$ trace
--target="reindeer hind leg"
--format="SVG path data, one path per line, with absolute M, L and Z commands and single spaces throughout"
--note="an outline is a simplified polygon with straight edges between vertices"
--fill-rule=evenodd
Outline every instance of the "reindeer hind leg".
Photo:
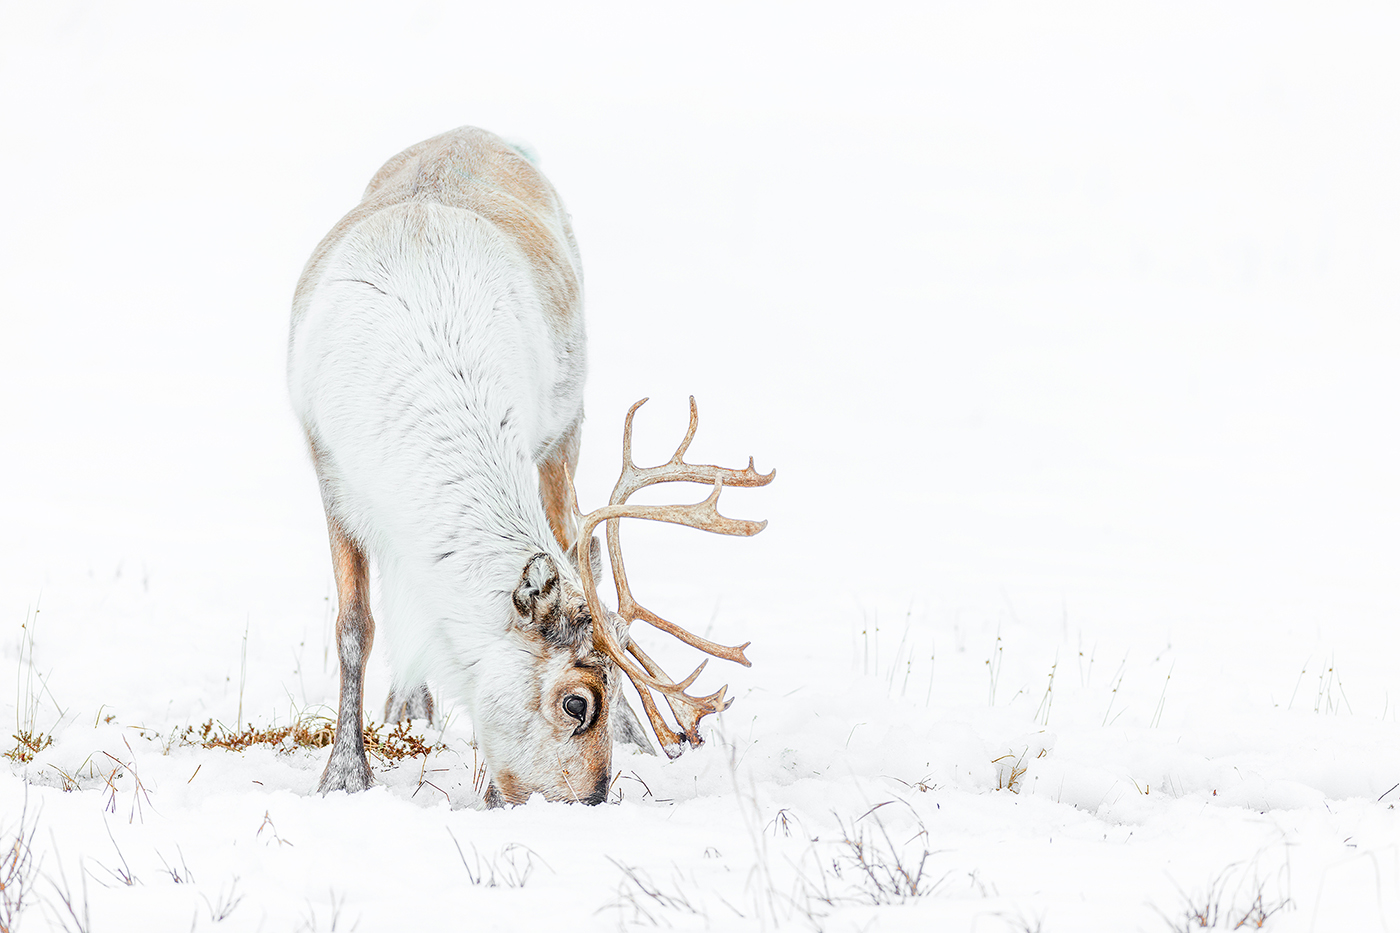
M 434 721 L 435 711 L 435 702 L 426 683 L 421 683 L 415 688 L 404 690 L 395 689 L 390 692 L 386 700 L 384 714 L 384 723 L 396 723 L 414 719 L 426 719 L 430 724 Z

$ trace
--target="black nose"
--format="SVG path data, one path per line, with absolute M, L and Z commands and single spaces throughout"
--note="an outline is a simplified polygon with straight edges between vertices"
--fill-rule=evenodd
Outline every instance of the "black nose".
M 597 782 L 593 790 L 585 797 L 581 798 L 581 802 L 588 806 L 597 805 L 606 801 L 609 788 L 609 778 L 605 773 Z

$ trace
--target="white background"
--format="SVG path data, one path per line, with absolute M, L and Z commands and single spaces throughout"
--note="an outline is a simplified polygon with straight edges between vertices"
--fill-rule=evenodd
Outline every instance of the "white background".
M 934 773 L 960 750 L 981 763 L 945 774 L 911 811 L 960 801 L 979 817 L 930 844 L 993 885 L 872 911 L 838 908 L 828 928 L 999 929 L 1000 916 L 1042 917 L 1045 929 L 1162 929 L 1179 896 L 1259 852 L 1306 852 L 1282 898 L 1266 929 L 1375 929 L 1378 916 L 1400 926 L 1396 825 L 1379 795 L 1400 779 L 1396 621 L 1400 621 L 1400 284 L 1400 24 L 1394 10 L 1366 6 L 1043 4 L 631 6 L 7 5 L 0 14 L 0 582 L 1 702 L 24 710 L 20 627 L 37 605 L 34 667 L 49 678 L 44 721 L 73 765 L 118 734 L 88 729 L 105 703 L 116 727 L 233 721 L 242 670 L 244 720 L 265 721 L 334 698 L 334 666 L 325 662 L 329 570 L 318 496 L 283 384 L 286 315 L 301 263 L 385 159 L 411 143 L 466 122 L 530 143 L 572 212 L 584 259 L 591 366 L 580 490 L 585 507 L 603 501 L 615 473 L 622 412 L 639 397 L 638 461 L 663 460 L 683 430 L 686 394 L 701 404 L 697 459 L 779 468 L 769 489 L 726 493 L 727 513 L 771 520 L 756 540 L 710 540 L 678 530 L 628 529 L 629 567 L 643 601 L 726 640 L 754 639 L 752 671 L 725 672 L 740 699 L 718 729 L 772 750 L 745 758 L 762 822 L 805 803 L 783 796 L 795 748 L 826 776 L 802 817 L 831 830 L 836 799 L 870 799 L 926 776 L 879 761 L 853 765 L 849 723 L 907 724 L 875 747 L 901 746 Z M 390 828 L 415 814 L 432 846 L 490 831 L 482 850 L 527 836 L 555 870 L 557 915 L 616 928 L 620 912 L 594 913 L 618 883 L 599 833 L 651 838 L 637 858 L 660 874 L 700 857 L 665 835 L 669 819 L 688 810 L 744 879 L 760 864 L 734 811 L 738 783 L 706 772 L 726 755 L 717 741 L 669 770 L 647 762 L 677 804 L 626 801 L 585 817 L 539 802 L 504 815 L 475 813 L 469 774 L 450 811 L 421 811 L 416 779 L 335 804 L 308 796 L 321 763 L 313 754 L 237 763 L 221 752 L 154 750 L 150 773 L 182 754 L 237 808 L 276 811 L 248 776 L 274 769 L 286 809 L 315 822 L 320 806 Z M 1045 727 L 1036 714 L 1051 665 L 1057 663 L 1057 780 L 1103 771 L 1105 788 L 1028 818 L 997 785 L 989 760 Z M 236 870 L 249 897 L 225 925 L 292 929 L 324 907 L 326 886 L 256 859 Z M 71 796 L 43 789 L 48 873 L 107 843 L 98 782 Z M 187 856 L 202 844 L 212 865 L 255 826 L 205 813 L 171 789 L 160 818 Z M 92 892 L 97 927 L 121 927 L 136 894 L 184 919 L 201 906 L 150 869 L 141 886 Z M 463 882 L 417 897 L 428 928 L 464 909 L 507 930 L 519 908 Z M 1105 823 L 1075 871 L 1034 848 L 1084 818 Z M 353 846 L 319 848 L 309 828 L 294 851 L 336 881 L 367 871 Z M 44 757 L 0 777 L 0 826 L 43 770 Z M 1232 768 L 1248 793 L 1193 825 L 1172 807 L 1214 805 Z M 361 890 L 363 929 L 387 929 L 396 899 Z M 986 819 L 1021 840 L 983 850 Z M 1125 793 L 1153 806 L 1132 816 L 1112 809 Z M 1257 838 L 1241 827 L 1263 810 L 1273 828 Z M 696 925 L 753 924 L 717 909 Z M 571 873 L 568 852 L 589 852 L 590 869 Z M 1375 875 L 1346 873 L 1368 851 Z M 210 865 L 209 898 L 228 880 Z M 1076 694 L 1063 673 L 1077 653 Z

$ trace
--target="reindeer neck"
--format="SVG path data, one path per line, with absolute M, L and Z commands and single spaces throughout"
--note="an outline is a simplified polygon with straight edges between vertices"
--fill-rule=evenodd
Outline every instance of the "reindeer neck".
M 500 596 L 514 587 L 526 562 L 536 553 L 546 552 L 563 568 L 573 571 L 549 528 L 539 493 L 539 473 L 521 432 L 514 428 L 509 412 L 499 415 L 482 411 L 478 418 L 462 418 L 452 431 L 438 434 L 438 450 L 433 452 L 438 478 L 417 519 L 423 523 L 412 536 L 417 554 L 406 555 L 457 600 Z

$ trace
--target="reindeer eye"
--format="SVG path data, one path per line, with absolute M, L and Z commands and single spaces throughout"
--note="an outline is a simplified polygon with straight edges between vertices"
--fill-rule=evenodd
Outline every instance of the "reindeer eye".
M 578 695 L 568 695 L 563 702 L 563 708 L 567 715 L 581 723 L 584 722 L 588 707 L 587 701 L 582 697 Z

